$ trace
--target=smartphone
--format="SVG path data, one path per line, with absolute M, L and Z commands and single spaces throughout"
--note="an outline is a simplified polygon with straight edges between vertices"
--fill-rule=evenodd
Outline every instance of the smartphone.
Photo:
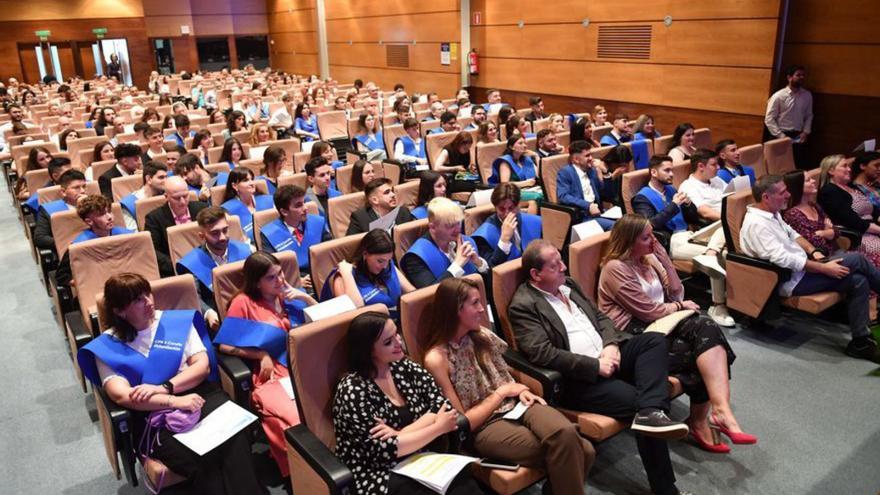
M 480 465 L 484 467 L 512 471 L 516 471 L 520 466 L 517 464 L 502 460 L 498 459 L 488 458 L 482 458 L 479 462 Z

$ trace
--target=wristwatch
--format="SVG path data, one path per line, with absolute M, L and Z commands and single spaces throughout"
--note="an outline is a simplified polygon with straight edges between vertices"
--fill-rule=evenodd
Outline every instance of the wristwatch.
M 164 383 L 160 385 L 165 388 L 168 393 L 168 394 L 173 395 L 174 393 L 174 387 L 171 381 L 170 380 L 165 382 Z

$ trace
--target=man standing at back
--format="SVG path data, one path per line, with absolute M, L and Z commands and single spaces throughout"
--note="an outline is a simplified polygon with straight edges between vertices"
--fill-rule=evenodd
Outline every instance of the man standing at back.
M 797 168 L 802 169 L 810 168 L 807 161 L 806 148 L 811 130 L 813 114 L 811 93 L 803 87 L 806 73 L 804 66 L 796 65 L 788 68 L 786 72 L 788 84 L 771 96 L 768 102 L 764 120 L 767 131 L 774 139 L 788 137 L 792 139 L 794 157 Z

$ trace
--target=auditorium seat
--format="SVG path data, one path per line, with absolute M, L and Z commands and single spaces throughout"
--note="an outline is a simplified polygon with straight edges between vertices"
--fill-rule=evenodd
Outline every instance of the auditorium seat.
M 108 171 L 113 168 L 117 164 L 116 160 L 107 160 L 103 161 L 93 162 L 90 164 L 92 171 L 92 175 L 93 181 L 98 181 L 101 176 Z
M 388 157 L 392 159 L 394 158 L 394 144 L 397 138 L 405 136 L 406 134 L 402 124 L 391 124 L 393 125 L 388 125 L 383 128 L 383 138 L 385 145 L 387 151 L 388 149 Z
M 395 185 L 394 188 L 398 201 L 398 205 L 411 209 L 412 209 L 417 205 L 418 197 L 419 181 L 409 181 L 402 184 Z
M 506 147 L 506 142 L 500 142 L 496 143 L 475 143 L 474 147 L 476 151 L 476 162 L 483 184 L 488 186 L 488 181 L 492 174 L 492 167 L 495 160 L 504 154 Z
M 740 163 L 752 167 L 755 172 L 756 178 L 759 178 L 768 173 L 764 162 L 763 151 L 763 144 L 760 143 L 737 148 L 740 154 Z
M 366 202 L 364 193 L 358 192 L 344 195 L 328 199 L 327 213 L 329 226 L 334 237 L 339 238 L 345 236 L 353 213 L 360 208 L 364 207 Z
M 672 148 L 672 143 L 673 137 L 671 134 L 662 136 L 653 140 L 654 144 L 654 150 L 655 154 L 666 155 Z
M 322 242 L 309 247 L 309 257 L 312 283 L 316 294 L 320 296 L 329 275 L 336 267 L 340 261 L 352 259 L 357 248 L 366 233 L 362 233 Z
M 426 218 L 409 222 L 396 226 L 392 231 L 392 235 L 395 247 L 394 254 L 395 259 L 399 267 L 403 256 L 416 241 L 428 231 L 428 226 L 429 220 Z
M 169 249 L 169 254 L 174 271 L 177 272 L 177 263 L 194 248 L 205 243 L 200 237 L 201 228 L 195 220 L 184 224 L 170 226 L 166 229 Z M 247 242 L 238 217 L 227 213 L 226 218 L 229 227 L 228 232 L 229 239 L 236 240 L 242 242 Z
M 451 132 L 445 132 L 432 134 L 428 135 L 424 138 L 426 142 L 426 155 L 432 168 L 435 168 L 438 157 L 443 148 L 452 142 L 458 134 L 458 132 L 455 131 Z
M 138 173 L 127 176 L 118 177 L 111 179 L 111 186 L 113 201 L 117 202 L 138 190 L 144 186 L 144 178 L 142 174 Z
M 136 216 L 136 221 L 138 226 L 138 230 L 143 231 L 146 217 L 152 211 L 163 206 L 167 203 L 167 199 L 164 194 L 163 195 L 144 198 L 137 200 L 135 204 Z M 189 201 L 197 201 L 197 196 L 194 191 L 190 191 L 189 196 Z
M 711 130 L 707 128 L 701 128 L 693 130 L 694 138 L 694 146 L 698 149 L 705 149 L 714 150 L 715 145 L 712 139 Z
M 781 175 L 796 168 L 795 165 L 791 138 L 783 138 L 766 141 L 763 145 L 764 162 L 767 170 L 767 174 L 774 174 Z

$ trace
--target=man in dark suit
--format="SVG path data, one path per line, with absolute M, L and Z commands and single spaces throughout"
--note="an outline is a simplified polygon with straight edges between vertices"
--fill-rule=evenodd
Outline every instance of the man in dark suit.
M 627 420 L 634 417 L 632 428 L 636 433 L 638 447 L 653 492 L 659 494 L 678 494 L 667 445 L 663 439 L 683 438 L 688 432 L 687 425 L 669 419 L 665 412 L 669 410 L 666 337 L 660 333 L 627 334 L 616 330 L 611 320 L 586 297 L 576 282 L 565 276 L 566 267 L 555 247 L 546 240 L 537 240 L 530 244 L 523 255 L 522 268 L 526 281 L 517 290 L 507 311 L 518 347 L 533 364 L 560 372 L 564 380 L 562 404 L 576 410 L 596 413 Z
M 178 176 L 166 178 L 165 187 L 165 195 L 167 203 L 148 214 L 145 219 L 145 230 L 151 233 L 161 276 L 164 277 L 173 276 L 174 272 L 171 260 L 166 229 L 171 226 L 187 223 L 195 220 L 196 216 L 200 211 L 208 206 L 205 202 L 189 201 L 189 192 L 186 182 Z
M 376 178 L 367 183 L 364 191 L 367 205 L 355 211 L 352 216 L 346 235 L 350 235 L 368 232 L 370 223 L 386 215 L 398 207 L 398 201 L 391 180 L 386 178 Z M 400 206 L 393 225 L 398 225 L 415 219 L 408 208 Z
M 115 148 L 114 155 L 117 161 L 117 164 L 99 177 L 99 185 L 102 195 L 113 202 L 112 191 L 112 179 L 125 176 L 131 175 L 141 167 L 141 150 L 140 146 L 130 143 L 122 143 Z

